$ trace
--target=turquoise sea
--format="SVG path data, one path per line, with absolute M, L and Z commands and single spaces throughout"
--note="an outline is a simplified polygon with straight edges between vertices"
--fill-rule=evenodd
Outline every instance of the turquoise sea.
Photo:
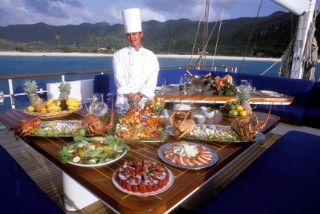
M 54 73 L 61 72 L 87 71 L 92 70 L 112 70 L 112 57 L 107 56 L 105 57 L 88 57 L 54 56 L 0 56 L 0 76 L 10 76 L 32 74 Z M 207 59 L 206 64 L 209 65 L 231 65 L 240 66 L 242 63 L 241 70 L 238 67 L 238 72 L 244 73 L 261 74 L 274 64 L 274 61 L 270 61 L 238 60 L 228 60 L 214 59 L 216 60 Z M 189 64 L 189 58 L 158 58 L 159 60 L 160 67 L 167 66 L 185 66 Z M 61 77 L 43 77 L 35 80 L 40 83 L 55 82 L 61 82 Z M 280 64 L 278 61 L 270 70 L 263 75 L 272 76 L 277 76 L 277 75 Z M 81 75 L 79 76 L 66 76 L 67 81 L 79 79 L 87 79 L 94 78 L 94 75 Z M 8 88 L 8 81 L 0 80 L 0 91 L 4 91 L 5 95 L 9 93 Z M 5 98 L 4 104 L 0 106 L 0 111 L 10 108 L 10 102 L 9 98 Z M 15 88 L 22 84 L 26 80 L 24 79 L 13 81 L 14 88 Z M 19 107 L 25 106 L 29 103 L 23 103 L 16 99 L 16 106 Z M 318 65 L 316 73 L 316 79 L 320 79 L 320 69 Z

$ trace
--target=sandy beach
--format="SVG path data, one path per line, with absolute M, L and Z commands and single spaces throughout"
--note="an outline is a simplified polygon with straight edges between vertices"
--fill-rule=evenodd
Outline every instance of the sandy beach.
M 6 51 L 0 51 L 0 56 L 59 56 L 68 57 L 66 56 L 75 57 L 73 56 L 80 57 L 112 57 L 113 55 L 114 54 L 94 53 L 84 53 L 74 52 L 70 53 L 54 52 L 26 52 Z M 209 55 L 205 57 L 208 59 L 215 59 L 234 60 L 242 60 L 243 58 L 244 57 L 226 56 L 211 56 Z M 191 55 L 187 55 L 167 54 L 155 54 L 160 58 L 186 58 L 190 59 Z M 245 60 L 264 61 L 280 61 L 280 59 L 278 58 L 265 58 L 249 57 L 245 57 Z M 193 55 L 192 57 L 193 59 L 197 59 L 200 55 Z

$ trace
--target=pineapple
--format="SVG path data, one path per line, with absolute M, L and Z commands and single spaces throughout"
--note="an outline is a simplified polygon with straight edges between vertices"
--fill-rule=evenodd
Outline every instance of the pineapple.
M 71 87 L 70 83 L 66 82 L 61 82 L 61 84 L 59 86 L 60 96 L 59 94 L 59 99 L 63 100 L 67 100 L 69 98 L 70 90 L 71 92 Z
M 252 115 L 252 109 L 249 102 L 251 97 L 250 92 L 248 89 L 249 88 L 243 87 L 238 87 L 237 91 L 237 95 L 239 98 L 240 104 L 247 113 L 248 116 Z
M 42 100 L 38 95 L 37 93 L 38 87 L 37 82 L 33 80 L 34 81 L 26 80 L 23 84 L 23 88 L 25 93 L 27 93 L 27 95 L 29 98 L 32 106 L 33 106 L 36 111 L 40 112 L 41 110 L 42 109 L 46 107 L 44 102 Z
M 68 100 L 71 89 L 71 87 L 70 83 L 66 82 L 61 82 L 60 86 L 59 84 L 59 89 L 60 93 L 59 98 L 61 102 L 61 109 L 63 110 L 67 110 L 67 108 L 66 101 Z

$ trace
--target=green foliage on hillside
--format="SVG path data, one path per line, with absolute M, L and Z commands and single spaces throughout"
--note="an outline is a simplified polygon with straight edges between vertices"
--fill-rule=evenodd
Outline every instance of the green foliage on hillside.
M 84 23 L 79 25 L 53 26 L 41 23 L 30 25 L 11 25 L 4 27 L 0 27 L 0 50 L 38 51 L 89 52 L 107 52 L 111 53 L 118 49 L 127 45 L 127 41 L 123 31 L 123 25 L 118 24 L 113 25 L 103 22 L 95 24 Z M 274 57 L 280 57 L 287 47 L 296 28 L 298 17 L 289 13 L 281 12 L 277 12 L 269 16 L 254 18 L 241 18 L 229 20 L 223 20 L 216 51 L 216 55 L 239 56 L 243 56 Z M 143 22 L 143 27 L 145 35 L 143 39 L 143 45 L 157 53 L 191 54 L 199 22 L 191 21 L 187 19 L 181 19 L 179 20 L 171 20 L 164 22 L 153 21 Z M 213 22 L 209 24 L 209 33 L 214 29 L 212 37 L 208 45 L 207 50 L 211 55 L 215 53 L 215 48 L 217 41 L 219 23 Z M 203 42 L 203 23 L 201 23 L 200 31 L 198 37 L 195 49 L 195 55 L 201 49 Z M 252 36 L 248 46 L 248 42 L 251 34 Z M 315 25 L 319 27 L 319 22 Z M 55 37 L 58 33 L 60 37 Z

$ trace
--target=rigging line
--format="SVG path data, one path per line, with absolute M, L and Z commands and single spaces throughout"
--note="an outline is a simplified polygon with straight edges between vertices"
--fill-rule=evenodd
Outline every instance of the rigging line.
M 257 18 L 254 22 L 252 30 L 250 34 L 248 42 L 245 50 L 241 64 L 239 69 L 239 73 L 241 73 L 241 71 L 244 61 L 245 57 L 247 53 L 247 51 L 249 47 L 250 42 L 252 38 L 255 27 L 257 23 L 258 19 Z M 256 18 L 259 17 L 259 14 L 262 6 L 263 0 L 261 0 L 260 3 L 259 8 L 257 13 Z
M 223 4 L 223 7 L 221 13 L 220 19 L 220 23 L 218 31 L 216 44 L 215 46 L 214 57 L 216 55 L 218 44 L 219 39 L 220 35 L 221 28 L 222 24 L 222 19 L 224 11 L 226 0 L 225 0 Z
M 199 21 L 197 30 L 194 43 L 193 46 L 191 55 L 189 63 L 189 66 L 187 67 L 191 67 L 193 55 L 194 55 L 194 51 L 198 35 L 199 31 L 202 18 L 202 14 L 201 12 L 201 16 Z
M 269 68 L 268 68 L 263 72 L 259 75 L 263 75 L 276 65 L 279 61 L 274 62 Z M 284 55 L 282 55 L 279 60 L 283 60 L 282 59 Z
M 206 49 L 211 38 L 217 24 L 217 22 L 215 22 L 215 24 L 212 29 L 209 36 L 207 41 L 206 42 L 204 49 L 206 50 Z M 220 18 L 222 15 L 222 13 L 220 13 Z

